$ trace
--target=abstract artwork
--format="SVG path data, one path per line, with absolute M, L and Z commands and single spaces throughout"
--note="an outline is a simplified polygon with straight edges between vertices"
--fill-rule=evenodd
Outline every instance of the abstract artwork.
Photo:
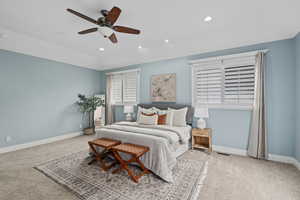
M 161 74 L 159 75 L 153 75 L 151 79 L 151 96 L 152 102 L 176 102 L 176 74 Z

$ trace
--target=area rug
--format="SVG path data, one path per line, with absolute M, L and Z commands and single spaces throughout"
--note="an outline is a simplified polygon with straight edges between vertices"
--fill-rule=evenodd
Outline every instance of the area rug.
M 64 186 L 73 192 L 79 199 L 88 200 L 171 200 L 197 200 L 204 180 L 206 176 L 208 163 L 207 159 L 198 160 L 187 158 L 190 156 L 181 156 L 178 160 L 177 164 L 174 168 L 173 172 L 174 176 L 174 183 L 168 183 L 153 174 L 149 174 L 142 177 L 139 181 L 139 183 L 135 183 L 130 179 L 125 171 L 115 174 L 101 170 L 96 162 L 92 165 L 88 165 L 89 159 L 87 158 L 88 152 L 84 151 L 62 157 L 45 163 L 35 167 L 38 170 L 58 183 Z M 136 172 L 140 172 L 137 167 L 131 166 L 132 170 Z M 185 154 L 194 153 L 192 152 L 188 152 Z

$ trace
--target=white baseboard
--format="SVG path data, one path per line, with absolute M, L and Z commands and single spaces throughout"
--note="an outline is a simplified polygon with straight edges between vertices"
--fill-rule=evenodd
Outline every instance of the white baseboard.
M 213 150 L 217 152 L 230 154 L 243 156 L 247 156 L 247 151 L 243 149 L 234 148 L 222 146 L 216 145 L 212 145 Z
M 285 156 L 273 154 L 269 154 L 269 156 L 268 160 L 273 161 L 285 163 L 291 164 L 295 166 L 296 168 L 300 170 L 300 162 L 294 158 L 289 156 Z M 234 148 L 222 146 L 214 145 L 212 147 L 214 151 L 222 153 L 224 153 L 236 155 L 243 156 L 247 156 L 247 151 L 243 149 Z
M 82 135 L 82 132 L 73 132 L 75 133 L 70 133 L 59 136 L 48 138 L 36 141 L 35 141 L 28 143 L 20 144 L 6 147 L 0 148 L 0 154 L 14 151 L 23 149 L 40 145 L 54 142 L 66 139 L 72 138 L 77 136 Z
M 300 161 L 299 161 L 295 159 L 294 160 L 294 165 L 297 169 L 298 168 L 299 171 L 300 169 Z
M 269 160 L 278 162 L 287 163 L 294 163 L 294 159 L 295 161 L 296 159 L 292 157 L 279 155 L 273 154 L 269 154 Z

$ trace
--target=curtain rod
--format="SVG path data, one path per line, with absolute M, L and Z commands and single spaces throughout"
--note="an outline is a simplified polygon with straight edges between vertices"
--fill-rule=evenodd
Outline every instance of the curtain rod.
M 221 56 L 210 57 L 201 59 L 192 60 L 187 63 L 192 64 L 193 64 L 201 62 L 205 62 L 209 61 L 220 60 L 234 58 L 241 57 L 254 56 L 258 53 L 263 52 L 261 53 L 266 53 L 270 50 L 266 49 L 261 49 L 263 50 L 251 51 L 243 53 L 232 54 Z
M 121 71 L 109 72 L 105 74 L 107 75 L 120 74 L 124 73 L 135 72 L 140 72 L 140 68 L 136 68 L 138 69 L 126 70 Z

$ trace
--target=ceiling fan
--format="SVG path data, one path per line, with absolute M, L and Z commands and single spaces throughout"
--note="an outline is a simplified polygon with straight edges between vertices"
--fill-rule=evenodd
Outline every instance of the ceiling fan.
M 122 26 L 114 26 L 114 25 L 121 13 L 121 9 L 117 7 L 113 7 L 110 11 L 104 10 L 100 11 L 103 16 L 95 20 L 76 11 L 68 8 L 67 11 L 90 22 L 99 26 L 99 27 L 92 28 L 78 32 L 78 34 L 86 34 L 98 31 L 106 38 L 109 38 L 112 43 L 117 43 L 118 41 L 114 31 L 119 32 L 130 34 L 140 34 L 140 30 Z

